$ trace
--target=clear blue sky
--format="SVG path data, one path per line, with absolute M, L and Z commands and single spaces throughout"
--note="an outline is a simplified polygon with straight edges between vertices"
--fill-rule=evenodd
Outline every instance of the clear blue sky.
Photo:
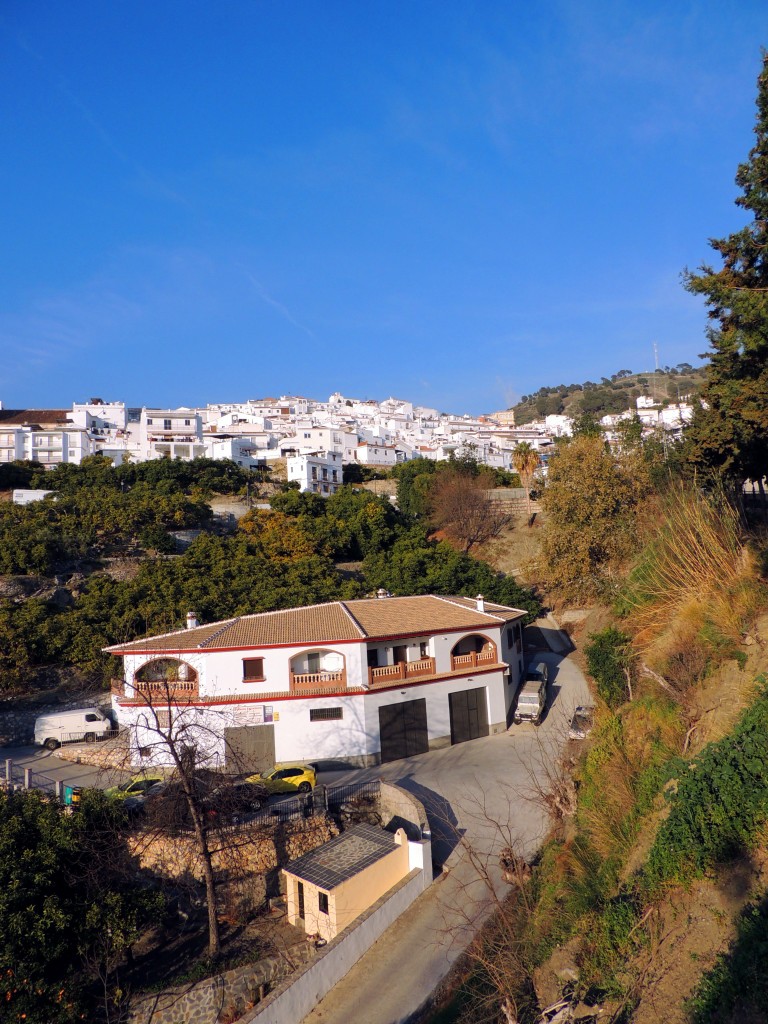
M 361 397 L 401 396 L 452 412 L 492 411 L 539 387 L 652 367 L 655 340 L 662 365 L 696 361 L 705 348 L 703 306 L 680 288 L 679 273 L 709 257 L 707 238 L 734 231 L 744 220 L 734 204 L 736 167 L 751 147 L 761 46 L 768 43 L 766 0 L 541 0 L 289 0 L 6 0 L 0 9 L 0 233 L 0 398 L 6 407 L 61 406 L 96 395 L 133 404 L 182 405 L 290 393 L 325 398 L 334 390 Z

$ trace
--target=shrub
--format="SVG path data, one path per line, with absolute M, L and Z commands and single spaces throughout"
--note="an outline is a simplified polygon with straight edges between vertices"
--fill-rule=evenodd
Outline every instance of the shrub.
M 760 582 L 756 556 L 741 542 L 739 516 L 721 494 L 707 497 L 693 487 L 679 483 L 669 495 L 664 505 L 662 522 L 652 541 L 645 547 L 629 577 L 621 599 L 634 635 L 633 644 L 642 657 L 680 689 L 690 686 L 714 664 L 739 655 L 739 639 L 765 601 L 765 586 Z
M 628 693 L 628 684 L 627 673 L 631 673 L 632 659 L 630 652 L 630 636 L 613 627 L 609 627 L 604 630 L 590 636 L 590 642 L 585 648 L 589 672 L 596 681 L 599 694 L 611 708 L 615 708 L 626 700 Z
M 768 818 L 768 777 L 764 771 L 768 758 L 768 685 L 762 676 L 757 696 L 730 734 L 718 742 L 709 744 L 680 775 L 669 815 L 660 828 L 650 854 L 644 874 L 644 883 L 652 893 L 667 881 L 685 883 L 749 847 Z

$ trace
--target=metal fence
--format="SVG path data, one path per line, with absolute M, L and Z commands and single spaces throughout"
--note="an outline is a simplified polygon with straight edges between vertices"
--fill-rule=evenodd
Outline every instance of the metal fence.
M 35 789 L 43 792 L 65 803 L 70 803 L 72 791 L 79 791 L 77 787 L 68 786 L 63 782 L 34 771 L 30 768 L 15 763 L 10 759 L 6 759 L 0 770 L 0 786 L 8 790 L 25 789 Z
M 222 826 L 228 830 L 240 830 L 250 828 L 256 823 L 272 820 L 289 821 L 326 813 L 337 814 L 347 809 L 349 805 L 373 803 L 378 797 L 381 789 L 381 779 L 374 779 L 356 783 L 317 786 L 311 793 L 288 797 L 266 803 L 255 815 L 248 815 L 247 819 Z M 72 792 L 79 793 L 79 789 L 6 759 L 4 765 L 0 767 L 0 785 L 7 789 L 37 789 L 68 804 L 72 802 Z M 182 826 L 179 831 L 187 831 Z
M 358 801 L 370 801 L 378 798 L 381 788 L 381 779 L 375 779 L 358 783 L 340 784 L 333 786 L 317 787 L 325 791 L 324 799 L 326 810 L 334 810 L 346 803 Z

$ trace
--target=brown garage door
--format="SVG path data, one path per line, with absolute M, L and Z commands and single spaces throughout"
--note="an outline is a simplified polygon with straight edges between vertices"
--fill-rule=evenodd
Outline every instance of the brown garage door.
M 449 694 L 449 703 L 452 745 L 458 743 L 489 735 L 489 729 L 487 711 L 487 696 L 485 687 L 480 687 Z
M 379 720 L 382 763 L 411 756 L 428 751 L 429 747 L 427 727 L 426 698 L 379 707 Z
M 225 765 L 228 770 L 234 772 L 259 772 L 275 766 L 275 744 L 273 723 L 264 725 L 224 728 L 225 750 Z

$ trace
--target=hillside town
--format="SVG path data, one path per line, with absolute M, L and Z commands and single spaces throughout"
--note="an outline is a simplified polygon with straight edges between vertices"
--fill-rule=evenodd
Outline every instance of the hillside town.
M 513 450 L 524 441 L 538 452 L 544 465 L 556 438 L 573 434 L 573 419 L 566 415 L 553 415 L 516 427 L 513 409 L 478 416 L 450 414 L 391 397 L 382 401 L 348 398 L 336 392 L 326 402 L 294 396 L 170 409 L 126 406 L 124 402 L 98 399 L 73 403 L 71 409 L 5 409 L 0 402 L 0 464 L 26 459 L 51 468 L 62 463 L 78 464 L 87 456 L 101 454 L 117 464 L 164 458 L 192 459 L 200 457 L 231 460 L 247 470 L 268 466 L 285 458 L 289 480 L 298 481 L 302 489 L 330 495 L 342 484 L 342 465 L 355 464 L 382 471 L 414 458 L 444 460 L 468 450 L 480 462 L 492 468 L 513 471 Z M 690 402 L 663 403 L 649 394 L 636 398 L 636 407 L 599 419 L 607 440 L 616 441 L 620 422 L 638 417 L 647 436 L 657 432 L 676 439 L 693 414 Z

